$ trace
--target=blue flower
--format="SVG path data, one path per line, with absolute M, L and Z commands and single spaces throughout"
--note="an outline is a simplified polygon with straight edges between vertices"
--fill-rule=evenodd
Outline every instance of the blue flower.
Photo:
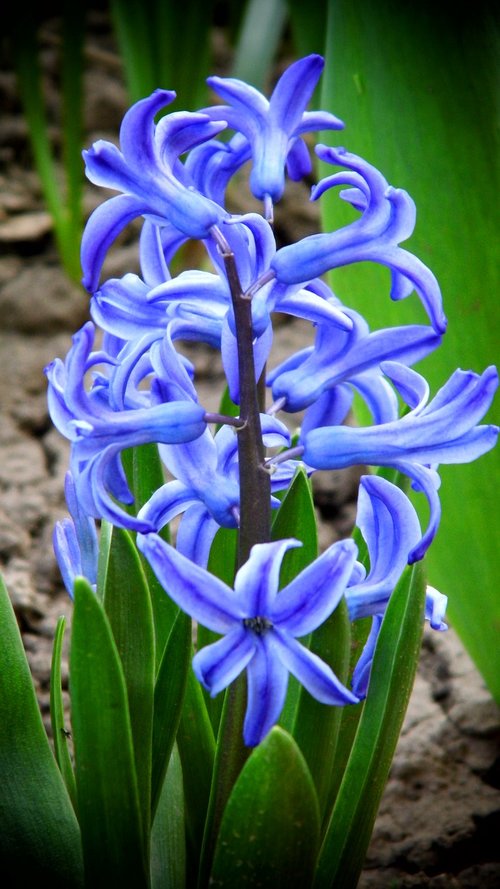
M 356 547 L 352 540 L 339 541 L 332 546 L 278 593 L 280 567 L 285 551 L 299 543 L 292 539 L 253 546 L 248 560 L 237 573 L 233 590 L 213 575 L 193 564 L 155 534 L 138 536 L 138 544 L 167 593 L 181 608 L 206 627 L 223 635 L 221 639 L 198 652 L 193 661 L 193 668 L 199 680 L 214 696 L 233 682 L 243 670 L 247 669 L 248 685 L 247 708 L 244 725 L 244 741 L 249 747 L 259 744 L 279 717 L 285 701 L 289 672 L 317 699 L 332 706 L 358 702 L 358 698 L 342 685 L 329 666 L 296 640 L 316 629 L 335 609 L 343 594 L 351 573 L 356 555 Z
M 356 524 L 366 543 L 370 561 L 369 574 L 359 562 L 346 590 L 346 598 L 350 619 L 354 620 L 383 613 L 407 563 L 409 555 L 421 538 L 420 524 L 414 507 L 403 491 L 383 478 L 375 476 L 362 476 L 358 496 Z
M 383 361 L 390 360 L 410 364 L 422 359 L 440 344 L 442 338 L 428 326 L 414 325 L 383 329 L 371 333 L 365 320 L 354 311 L 343 308 L 343 312 L 352 320 L 353 325 L 351 331 L 342 330 L 324 322 L 317 325 L 315 344 L 291 357 L 277 367 L 268 375 L 267 384 L 272 386 L 273 400 L 283 399 L 282 409 L 292 412 L 303 410 L 315 401 L 326 391 L 340 385 L 348 384 L 358 390 L 370 402 L 376 402 L 378 389 L 383 385 L 380 366 Z
M 366 543 L 369 557 L 369 572 L 357 561 L 345 595 L 351 621 L 372 616 L 372 626 L 367 640 L 353 672 L 352 687 L 355 694 L 363 698 L 367 691 L 375 648 L 388 602 L 407 564 L 409 555 L 419 542 L 421 535 L 419 522 L 415 509 L 403 491 L 383 478 L 375 476 L 364 476 L 360 483 L 356 523 Z M 432 628 L 441 631 L 448 628 L 443 620 L 448 598 L 431 587 L 427 587 L 425 610 L 425 618 L 429 620 Z
M 71 518 L 66 518 L 55 524 L 53 536 L 53 544 L 55 553 L 64 583 L 69 595 L 73 597 L 74 582 L 77 576 L 84 576 L 95 591 L 97 582 L 98 546 L 98 541 L 95 521 L 82 509 L 71 472 L 67 472 L 65 480 L 65 495 L 68 508 Z
M 237 528 L 239 524 L 240 493 L 237 432 L 227 426 L 222 426 L 214 437 L 208 430 L 195 441 L 185 444 L 182 448 L 161 445 L 159 449 L 163 461 L 175 480 L 167 483 L 155 492 L 139 513 L 139 517 L 158 531 L 178 514 L 184 513 L 177 532 L 176 546 L 181 553 L 199 565 L 206 567 L 212 542 L 219 527 Z M 265 445 L 283 447 L 289 443 L 289 432 L 276 418 L 261 414 L 261 427 Z M 288 486 L 296 471 L 297 463 L 293 460 L 282 464 L 271 477 L 271 494 Z M 272 496 L 271 503 L 273 507 L 279 506 L 280 501 Z
M 323 70 L 324 62 L 321 56 L 313 54 L 297 61 L 288 68 L 277 83 L 269 101 L 253 87 L 237 79 L 213 77 L 208 78 L 207 83 L 224 99 L 230 102 L 230 106 L 217 106 L 203 110 L 212 120 L 225 121 L 232 128 L 243 134 L 250 145 L 253 164 L 250 176 L 250 188 L 255 197 L 266 202 L 266 216 L 271 217 L 272 202 L 280 199 L 284 190 L 284 171 L 286 165 L 291 179 L 301 179 L 311 171 L 311 163 L 308 150 L 301 136 L 308 131 L 343 128 L 343 123 L 329 112 L 306 112 L 305 110 Z M 233 150 L 231 160 L 242 162 L 246 160 L 243 143 L 238 139 L 237 151 Z M 227 164 L 229 159 L 227 150 L 218 157 Z
M 271 266 L 278 280 L 287 284 L 311 280 L 332 269 L 358 262 L 371 261 L 387 266 L 391 272 L 391 298 L 398 301 L 416 290 L 437 333 L 444 333 L 446 326 L 440 290 L 434 275 L 420 260 L 397 245 L 411 236 L 415 222 L 415 205 L 406 192 L 389 186 L 383 176 L 372 166 L 362 159 L 340 148 L 335 149 L 318 145 L 317 154 L 323 161 L 347 167 L 347 170 L 326 178 L 315 187 L 312 196 L 314 200 L 333 185 L 349 185 L 340 195 L 362 213 L 361 218 L 334 232 L 313 235 L 280 249 L 272 261 Z
M 175 99 L 175 93 L 164 90 L 157 90 L 148 97 L 134 104 L 125 115 L 120 131 L 121 151 L 111 143 L 100 140 L 84 153 L 87 177 L 95 184 L 122 192 L 99 206 L 89 218 L 82 240 L 81 258 L 84 275 L 83 284 L 91 293 L 96 289 L 103 260 L 110 245 L 125 225 L 138 216 L 145 216 L 186 238 L 205 238 L 209 236 L 211 228 L 227 214 L 216 204 L 190 186 L 183 173 L 178 157 L 194 146 L 210 138 L 224 128 L 224 124 L 213 122 L 204 114 L 180 112 L 167 115 L 155 125 L 154 118 L 158 111 Z
M 303 446 L 299 449 L 306 463 L 316 469 L 337 469 L 353 465 L 368 465 L 392 467 L 409 476 L 418 490 L 422 490 L 428 498 L 430 509 L 429 525 L 420 542 L 410 553 L 410 562 L 421 558 L 435 535 L 440 517 L 440 506 L 437 490 L 441 480 L 431 465 L 470 462 L 493 448 L 498 436 L 498 427 L 491 425 L 476 426 L 490 407 L 498 382 L 498 375 L 495 367 L 490 367 L 480 376 L 471 371 L 457 370 L 428 405 L 428 389 L 424 379 L 414 371 L 392 362 L 384 362 L 381 367 L 410 405 L 416 396 L 420 399 L 410 412 L 398 420 L 364 428 L 336 427 L 309 428 L 303 438 Z
M 62 434 L 71 441 L 71 470 L 75 480 L 76 491 L 83 509 L 88 515 L 107 519 L 121 526 L 143 531 L 151 530 L 151 526 L 128 515 L 113 502 L 112 497 L 129 505 L 133 501 L 120 460 L 120 454 L 123 449 L 150 442 L 181 443 L 195 438 L 202 434 L 206 427 L 204 408 L 191 400 L 183 400 L 137 408 L 112 410 L 109 400 L 110 389 L 98 378 L 96 385 L 87 392 L 84 383 L 85 374 L 94 364 L 106 361 L 113 363 L 109 357 L 100 353 L 91 353 L 94 336 L 94 325 L 89 322 L 73 337 L 73 344 L 64 363 L 56 358 L 45 370 L 49 382 L 48 395 L 49 409 L 53 422 Z

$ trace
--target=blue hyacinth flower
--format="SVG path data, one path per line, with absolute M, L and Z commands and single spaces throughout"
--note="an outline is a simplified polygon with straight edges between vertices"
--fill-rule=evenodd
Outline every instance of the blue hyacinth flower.
M 323 180 L 313 189 L 312 196 L 315 200 L 327 189 L 337 185 L 348 186 L 340 196 L 362 213 L 360 218 L 334 232 L 315 234 L 280 249 L 272 261 L 271 266 L 277 279 L 286 284 L 309 281 L 332 269 L 358 262 L 370 261 L 384 265 L 391 270 L 391 299 L 399 300 L 416 291 L 437 333 L 444 333 L 446 325 L 439 286 L 433 273 L 416 257 L 398 245 L 409 238 L 415 226 L 415 206 L 409 195 L 403 190 L 390 187 L 382 175 L 363 159 L 340 148 L 316 147 L 317 154 L 324 161 L 348 168 Z
M 289 66 L 276 85 L 269 101 L 253 87 L 239 80 L 230 78 L 210 77 L 207 82 L 211 88 L 231 104 L 202 110 L 215 121 L 225 121 L 229 126 L 245 136 L 249 144 L 253 163 L 249 183 L 253 195 L 264 202 L 268 219 L 272 216 L 272 203 L 280 199 L 284 191 L 286 166 L 291 179 L 299 180 L 309 173 L 312 167 L 307 147 L 301 137 L 305 132 L 330 129 L 341 129 L 344 125 L 338 118 L 327 112 L 306 112 L 306 108 L 321 75 L 325 63 L 321 56 L 312 54 Z M 242 162 L 246 160 L 243 143 L 237 142 Z
M 430 516 L 428 527 L 420 542 L 410 553 L 410 561 L 421 559 L 435 535 L 440 520 L 440 504 L 437 491 L 440 481 L 434 467 L 439 464 L 468 463 L 495 447 L 498 435 L 498 427 L 491 425 L 477 425 L 489 409 L 498 384 L 498 372 L 491 366 L 480 376 L 473 372 L 456 371 L 428 404 L 428 388 L 424 379 L 413 370 L 392 362 L 384 362 L 381 368 L 394 383 L 408 404 L 412 405 L 413 399 L 420 398 L 412 410 L 400 419 L 374 426 L 361 428 L 324 426 L 320 428 L 309 428 L 303 437 L 303 446 L 298 449 L 305 462 L 316 469 L 337 469 L 354 465 L 391 466 L 410 477 L 416 489 L 424 492 L 429 502 Z
M 271 386 L 274 400 L 282 399 L 282 409 L 291 412 L 301 411 L 313 403 L 326 391 L 336 386 L 347 383 L 357 389 L 368 402 L 375 401 L 372 393 L 380 387 L 381 363 L 390 360 L 406 364 L 412 364 L 422 359 L 441 344 L 441 337 L 426 325 L 409 325 L 370 332 L 366 321 L 356 312 L 343 308 L 343 312 L 352 320 L 352 331 L 342 330 L 325 323 L 317 323 L 315 344 L 286 360 L 268 374 L 267 385 Z
M 223 638 L 199 651 L 194 657 L 193 668 L 198 679 L 213 697 L 227 687 L 246 669 L 248 682 L 247 708 L 244 725 L 244 740 L 247 747 L 259 744 L 278 719 L 284 705 L 289 673 L 295 676 L 314 698 L 326 704 L 339 706 L 357 702 L 358 698 L 342 685 L 329 666 L 297 641 L 297 637 L 305 636 L 325 621 L 338 605 L 352 572 L 357 550 L 353 540 L 343 540 L 333 545 L 278 593 L 281 562 L 287 550 L 300 544 L 294 539 L 255 545 L 248 560 L 237 573 L 233 590 L 216 577 L 191 562 L 155 534 L 138 536 L 138 545 L 167 593 L 180 607 L 205 627 L 222 634 Z
M 78 497 L 72 473 L 67 471 L 65 481 L 65 496 L 70 516 L 56 523 L 54 527 L 53 538 L 54 551 L 65 586 L 70 596 L 73 597 L 74 580 L 79 576 L 84 576 L 95 591 L 97 582 L 98 548 L 98 540 L 95 522 L 83 509 Z
M 121 192 L 98 207 L 88 220 L 82 239 L 81 258 L 84 275 L 83 284 L 91 293 L 96 289 L 102 264 L 108 249 L 119 233 L 128 223 L 139 216 L 144 216 L 167 228 L 171 234 L 176 231 L 185 238 L 207 238 L 211 230 L 226 214 L 221 207 L 191 187 L 178 160 L 180 155 L 219 132 L 226 125 L 211 120 L 204 114 L 181 112 L 169 114 L 154 124 L 155 115 L 175 98 L 175 93 L 167 90 L 157 90 L 148 97 L 134 104 L 125 115 L 120 130 L 120 150 L 110 142 L 99 140 L 84 154 L 87 177 L 95 184 Z
M 151 525 L 128 515 L 116 504 L 112 498 L 127 504 L 133 502 L 120 459 L 121 450 L 150 442 L 180 443 L 197 438 L 206 430 L 205 409 L 193 400 L 181 400 L 148 406 L 113 410 L 109 401 L 110 388 L 104 386 L 99 378 L 96 385 L 87 392 L 84 381 L 85 375 L 94 364 L 110 359 L 101 353 L 91 353 L 94 337 L 94 326 L 89 321 L 73 338 L 73 344 L 64 363 L 56 358 L 45 370 L 49 382 L 48 391 L 49 412 L 56 427 L 71 443 L 71 471 L 74 477 L 77 495 L 84 511 L 91 516 L 108 519 L 120 526 L 142 531 L 151 530 Z

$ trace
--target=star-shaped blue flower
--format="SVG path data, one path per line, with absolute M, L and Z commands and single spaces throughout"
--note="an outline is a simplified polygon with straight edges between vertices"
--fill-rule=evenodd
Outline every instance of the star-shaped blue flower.
M 228 125 L 244 135 L 249 142 L 253 164 L 249 182 L 252 193 L 266 204 L 266 216 L 271 216 L 272 203 L 280 199 L 284 190 L 286 165 L 290 177 L 297 180 L 302 178 L 311 171 L 311 163 L 308 150 L 301 136 L 308 131 L 343 128 L 343 123 L 332 114 L 325 112 L 305 112 L 306 108 L 323 70 L 324 60 L 318 54 L 312 54 L 292 64 L 279 79 L 269 101 L 253 87 L 237 79 L 213 77 L 208 78 L 207 82 L 221 97 L 229 102 L 230 106 L 217 106 L 202 110 L 214 120 L 226 121 Z M 246 159 L 243 145 L 239 140 L 238 151 L 233 152 L 234 159 L 242 162 Z M 227 151 L 221 155 L 221 160 L 227 160 Z
M 217 633 L 223 634 L 223 638 L 199 651 L 193 661 L 193 668 L 199 680 L 213 696 L 230 685 L 245 668 L 248 680 L 247 708 L 244 726 L 244 741 L 249 747 L 259 744 L 279 717 L 285 701 L 289 672 L 320 702 L 337 706 L 357 702 L 358 698 L 342 685 L 328 665 L 297 641 L 323 623 L 335 609 L 343 595 L 354 565 L 357 549 L 352 540 L 343 540 L 333 545 L 278 593 L 281 562 L 287 550 L 300 544 L 294 539 L 255 545 L 248 560 L 237 573 L 233 590 L 205 570 L 193 564 L 155 534 L 138 535 L 138 545 L 171 598 L 185 611 L 202 624 Z

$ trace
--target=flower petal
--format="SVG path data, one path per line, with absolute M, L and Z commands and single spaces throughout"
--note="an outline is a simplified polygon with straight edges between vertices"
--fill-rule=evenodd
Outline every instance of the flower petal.
M 293 636 L 303 636 L 317 628 L 333 612 L 344 593 L 352 572 L 357 553 L 357 547 L 353 540 L 344 540 L 333 544 L 317 559 L 307 567 L 286 587 L 280 591 L 272 604 L 269 616 L 275 626 L 284 629 Z
M 256 644 L 252 634 L 248 633 L 242 625 L 233 630 L 225 637 L 199 651 L 194 657 L 192 666 L 197 678 L 213 697 L 230 684 L 245 668 L 254 655 Z
M 272 636 L 268 633 L 261 637 L 256 637 L 255 653 L 247 668 L 248 687 L 247 698 L 247 707 L 243 729 L 244 741 L 247 746 L 255 746 L 260 743 L 279 718 L 285 702 L 288 680 L 288 671 L 277 656 Z
M 234 629 L 246 615 L 229 587 L 206 570 L 194 564 L 155 534 L 137 536 L 137 545 L 149 562 L 160 583 L 171 598 L 186 612 L 209 629 L 219 633 L 227 633 Z
M 278 656 L 282 663 L 296 678 L 314 698 L 322 703 L 341 706 L 350 703 L 358 703 L 358 698 L 341 683 L 328 665 L 323 662 L 318 656 L 311 652 L 286 632 L 276 630 L 273 634 L 273 640 Z

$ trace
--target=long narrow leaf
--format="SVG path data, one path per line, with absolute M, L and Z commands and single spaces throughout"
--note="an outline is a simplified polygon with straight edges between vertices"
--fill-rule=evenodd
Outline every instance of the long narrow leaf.
M 152 743 L 155 660 L 153 618 L 149 592 L 140 560 L 131 535 L 125 529 L 113 528 L 105 582 L 104 606 L 120 658 L 126 684 L 133 740 L 141 815 L 145 839 L 149 833 L 151 802 Z
M 498 72 L 498 33 L 493 2 L 482 0 L 475 4 L 473 18 L 461 10 L 425 0 L 417 4 L 403 4 L 393 0 L 330 0 L 322 106 L 339 115 L 347 123 L 344 134 L 323 134 L 324 141 L 332 140 L 363 156 L 381 170 L 392 185 L 407 189 L 417 204 L 417 229 L 405 246 L 430 266 L 441 285 L 449 326 L 442 345 L 422 366 L 435 392 L 458 366 L 479 371 L 498 360 L 499 325 L 496 205 L 490 196 L 498 181 L 495 76 Z M 500 452 L 499 448 L 472 465 L 443 467 L 440 494 L 443 510 L 442 526 L 428 556 L 428 569 L 433 585 L 449 596 L 449 616 L 496 698 L 500 701 L 500 599 L 497 593 L 497 570 L 500 517 L 493 480 L 499 478 Z M 426 320 L 416 295 L 394 305 L 388 297 L 388 272 L 368 263 L 340 270 L 332 275 L 335 292 L 348 304 L 364 313 L 373 327 Z M 350 212 L 333 192 L 322 201 L 326 231 L 346 223 Z M 489 416 L 494 423 L 500 419 L 500 400 Z
M 68 746 L 68 730 L 65 726 L 64 711 L 61 683 L 61 662 L 63 641 L 66 621 L 64 617 L 59 617 L 54 638 L 51 672 L 50 695 L 50 701 L 51 721 L 56 759 L 74 808 L 76 809 L 76 787 L 74 773 Z
M 314 699 L 302 686 L 299 693 L 296 715 L 292 734 L 304 755 L 315 784 L 322 818 L 329 798 L 339 730 L 344 708 L 325 705 Z M 328 620 L 311 635 L 310 650 L 330 666 L 341 682 L 347 684 L 350 649 L 350 626 L 345 601 L 342 601 Z
M 192 654 L 191 633 L 191 619 L 181 611 L 175 622 L 166 645 L 158 673 L 154 691 L 154 715 L 152 741 L 152 793 L 151 806 L 154 814 L 161 791 L 180 720 Z
M 376 648 L 368 693 L 349 760 L 319 857 L 317 873 L 314 889 L 331 889 L 338 886 L 355 887 L 362 868 L 379 804 L 387 778 L 414 681 L 422 633 L 425 596 L 425 585 L 423 565 L 419 563 L 405 571 L 389 602 Z
M 183 781 L 182 769 L 179 755 L 176 745 L 174 745 L 161 791 L 160 797 L 153 824 L 151 842 L 151 867 L 152 889 L 185 889 L 186 855 L 184 812 Z
M 272 539 L 277 540 L 287 538 L 294 538 L 301 541 L 302 546 L 290 550 L 285 554 L 280 575 L 280 581 L 282 588 L 289 583 L 318 556 L 318 537 L 315 511 L 310 483 L 304 471 L 299 469 L 274 519 L 272 529 Z M 292 731 L 299 699 L 300 685 L 294 677 L 290 676 L 287 697 L 279 723 L 285 730 Z
M 84 856 L 86 885 L 103 889 L 112 885 L 132 885 L 138 889 L 148 886 L 148 875 L 143 846 L 141 818 L 135 768 L 132 733 L 124 674 L 108 620 L 101 604 L 86 581 L 80 577 L 75 583 L 75 602 L 70 657 L 70 682 L 78 805 Z
M 80 839 L 77 820 L 62 778 L 53 756 L 43 724 L 15 615 L 4 585 L 0 578 L 0 625 L 2 629 L 2 643 L 0 647 L 0 856 L 2 876 L 8 885 L 28 886 L 45 884 L 62 889 L 74 889 L 83 885 L 83 871 Z

